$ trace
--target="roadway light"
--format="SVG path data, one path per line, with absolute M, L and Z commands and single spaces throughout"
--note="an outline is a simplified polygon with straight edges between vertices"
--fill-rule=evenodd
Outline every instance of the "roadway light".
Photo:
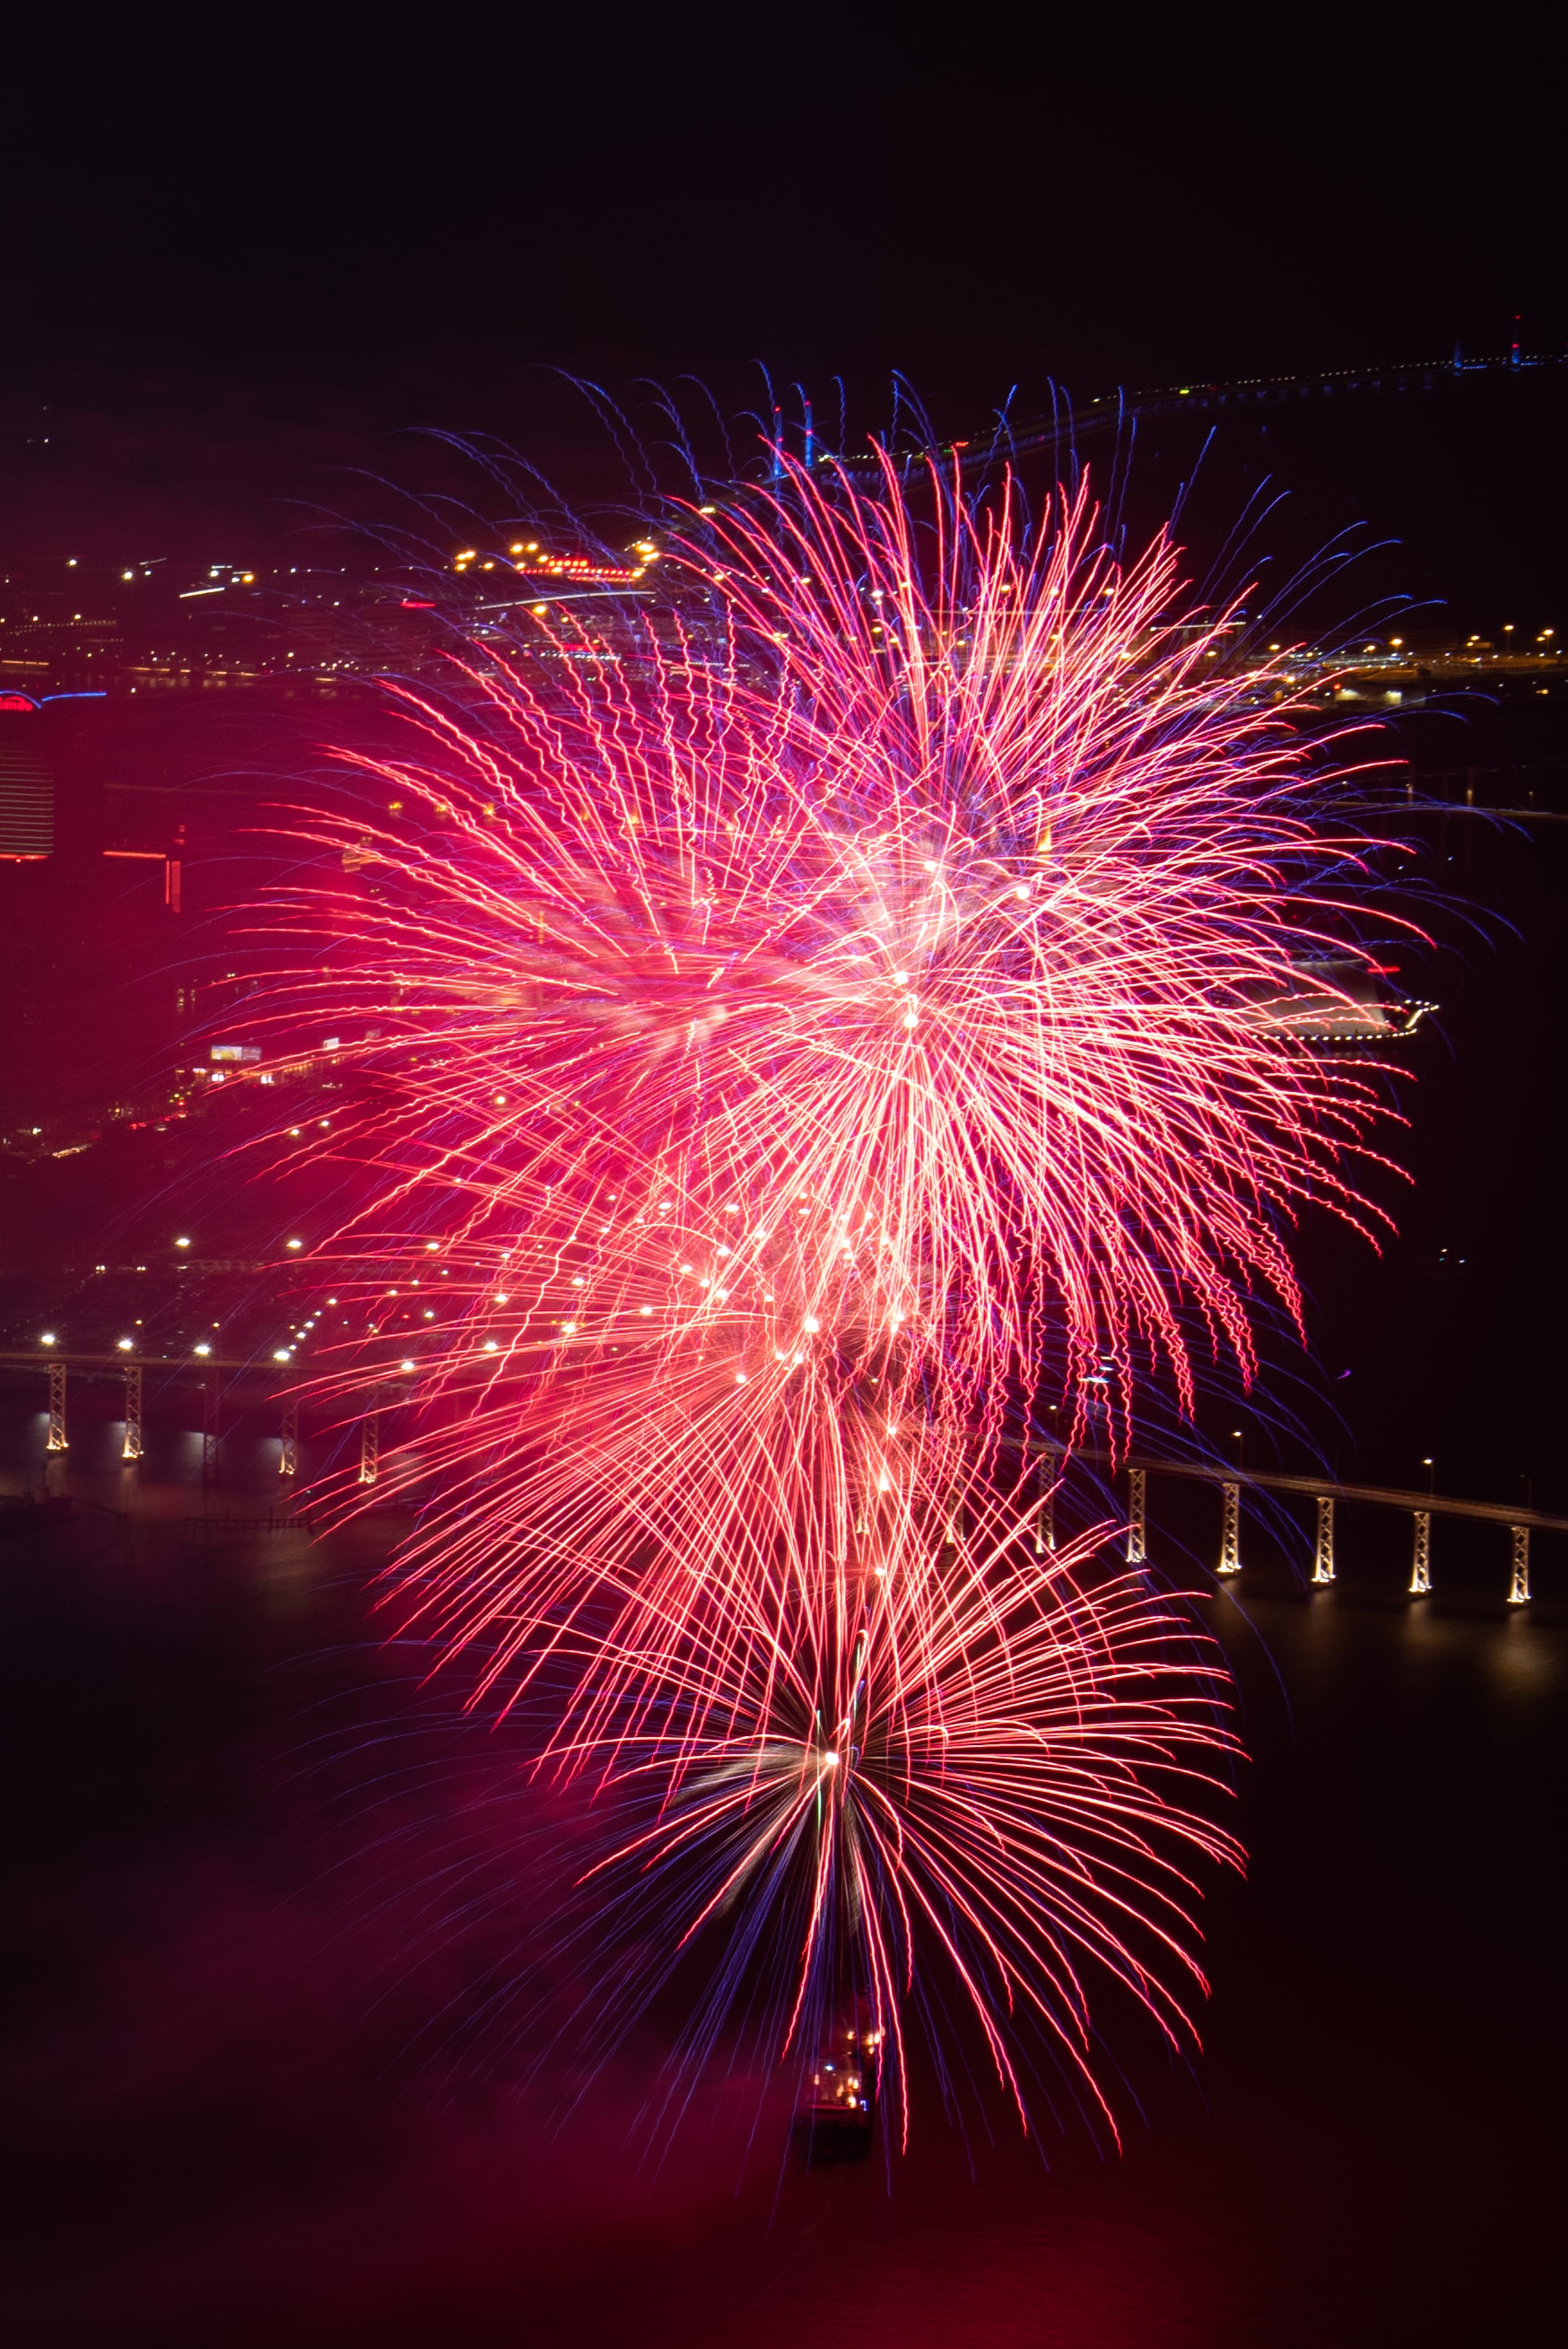
M 124 1351 L 132 1350 L 134 1342 L 132 1339 L 127 1337 L 123 1337 L 117 1341 L 119 1350 Z
M 286 1244 L 288 1249 L 297 1251 L 303 1247 L 303 1242 L 297 1238 L 291 1238 Z
M 287 1348 L 281 1348 L 273 1351 L 273 1359 L 276 1361 L 282 1363 L 287 1363 L 290 1359 L 291 1350 Z
M 176 1238 L 174 1245 L 179 1248 L 189 1248 L 192 1243 L 188 1237 L 181 1237 Z
M 199 1342 L 193 1349 L 194 1353 L 200 1357 L 208 1357 L 211 1353 L 211 1346 L 205 1342 Z
M 411 1360 L 403 1360 L 400 1364 L 400 1369 L 405 1372 L 412 1372 L 415 1369 L 417 1364 Z
M 56 1333 L 42 1333 L 40 1340 L 40 1343 L 46 1346 L 51 1346 L 57 1343 Z

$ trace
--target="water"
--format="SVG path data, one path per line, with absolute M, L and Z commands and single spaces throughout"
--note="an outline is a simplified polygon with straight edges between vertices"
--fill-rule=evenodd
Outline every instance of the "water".
M 438 1871 L 476 1830 L 466 1803 L 490 1749 L 420 1740 L 418 1691 L 367 1618 L 364 1582 L 386 1549 L 387 1525 L 314 1548 L 298 1534 L 198 1540 L 90 1513 L 49 1533 L 0 1541 L 8 1671 L 0 2216 L 13 2339 L 39 2344 L 441 2344 L 457 2341 L 775 2344 L 842 2333 L 866 2344 L 1161 2349 L 1167 2344 L 1467 2344 L 1540 2337 L 1554 2300 L 1562 2179 L 1561 1866 L 1568 1629 L 1539 1615 L 1231 1593 L 1203 1602 L 1238 1664 L 1252 1754 L 1242 1801 L 1253 1874 L 1214 1899 L 1205 2054 L 1191 2076 L 1130 2052 L 1149 2121 L 1109 2160 L 1075 2135 L 1026 2146 L 999 2110 L 967 2139 L 945 2126 L 923 2077 L 913 2148 L 888 2180 L 875 2162 L 810 2172 L 738 2158 L 747 2089 L 716 2084 L 672 2158 L 650 2176 L 627 2149 L 650 2051 L 636 2047 L 596 2082 L 562 2135 L 497 2066 L 432 2093 L 431 2009 L 463 1998 L 506 1946 L 495 1853 L 482 1899 L 448 1896 Z M 263 1438 L 248 1470 L 240 1435 L 232 1506 L 253 1508 L 267 1489 Z M 15 1415 L 2 1432 L 15 1461 L 36 1438 Z M 72 1470 L 86 1475 L 95 1437 L 84 1423 Z

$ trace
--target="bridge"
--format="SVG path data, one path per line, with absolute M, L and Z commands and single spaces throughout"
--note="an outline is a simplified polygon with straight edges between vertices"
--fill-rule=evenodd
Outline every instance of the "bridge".
M 1132 1565 L 1148 1561 L 1148 1481 L 1163 1476 L 1217 1487 L 1222 1515 L 1215 1573 L 1227 1578 L 1242 1571 L 1242 1510 L 1244 1493 L 1280 1493 L 1309 1498 L 1316 1508 L 1312 1585 L 1325 1587 L 1336 1579 L 1336 1509 L 1342 1503 L 1395 1510 L 1410 1519 L 1412 1544 L 1409 1596 L 1432 1593 L 1431 1528 L 1435 1516 L 1481 1521 L 1507 1529 L 1510 1539 L 1510 1606 L 1529 1604 L 1532 1533 L 1568 1534 L 1568 1518 L 1508 1504 L 1478 1501 L 1390 1487 L 1342 1483 L 1324 1477 L 1132 1454 L 1119 1462 L 1102 1450 L 1085 1448 L 1072 1455 L 1127 1477 L 1126 1558 Z M 294 1479 L 299 1472 L 300 1408 L 297 1390 L 276 1394 L 276 1372 L 253 1360 L 220 1358 L 146 1361 L 120 1352 L 39 1355 L 0 1350 L 0 1367 L 46 1376 L 48 1402 L 47 1454 L 57 1455 L 67 1451 L 67 1389 L 71 1371 L 124 1380 L 123 1461 L 138 1463 L 143 1451 L 143 1378 L 148 1367 L 200 1382 L 202 1400 L 202 1481 L 207 1483 L 216 1459 L 221 1394 L 240 1379 L 263 1378 L 280 1409 L 280 1478 Z M 359 1484 L 377 1482 L 381 1410 L 405 1398 L 407 1390 L 387 1381 L 377 1387 L 360 1418 Z M 1052 1487 L 1062 1471 L 1063 1447 L 1048 1439 L 1036 1439 L 1028 1447 Z M 1037 1544 L 1043 1548 L 1055 1547 L 1054 1500 L 1048 1492 L 1037 1522 Z
M 1431 1528 L 1434 1516 L 1485 1521 L 1508 1530 L 1511 1607 L 1531 1602 L 1530 1563 L 1532 1532 L 1568 1533 L 1568 1518 L 1511 1505 L 1469 1500 L 1398 1488 L 1346 1484 L 1318 1476 L 1271 1472 L 1246 1472 L 1228 1466 L 1130 1454 L 1119 1464 L 1099 1451 L 1078 1454 L 1099 1466 L 1121 1470 L 1127 1479 L 1127 1562 L 1143 1564 L 1148 1558 L 1148 1486 L 1151 1475 L 1181 1479 L 1216 1486 L 1222 1506 L 1216 1574 L 1228 1578 L 1242 1571 L 1242 1505 L 1246 1492 L 1280 1492 L 1306 1497 L 1316 1505 L 1312 1585 L 1325 1588 L 1336 1580 L 1336 1510 L 1337 1504 L 1354 1504 L 1395 1510 L 1410 1519 L 1412 1547 L 1408 1595 L 1418 1598 L 1432 1593 Z M 1061 1469 L 1062 1447 L 1042 1439 L 1029 1447 L 1042 1464 L 1042 1475 L 1054 1481 Z M 1053 1507 L 1047 1498 L 1037 1539 L 1043 1547 L 1055 1547 Z
M 20 1371 L 46 1378 L 48 1423 L 45 1451 L 54 1456 L 68 1451 L 67 1402 L 70 1375 L 109 1376 L 124 1381 L 122 1461 L 133 1464 L 143 1456 L 144 1381 L 148 1371 L 157 1371 L 164 1387 L 182 1382 L 199 1387 L 202 1412 L 201 1481 L 208 1482 L 215 1467 L 223 1400 L 242 1382 L 261 1381 L 280 1412 L 280 1475 L 287 1480 L 298 1475 L 301 1409 L 296 1390 L 279 1390 L 279 1366 L 251 1357 L 228 1357 L 212 1353 L 148 1357 L 122 1350 L 105 1352 L 52 1350 L 46 1353 L 0 1350 L 0 1371 Z M 408 1391 L 391 1379 L 377 1382 L 372 1407 L 360 1417 L 360 1483 L 371 1485 L 378 1480 L 380 1408 L 402 1399 Z

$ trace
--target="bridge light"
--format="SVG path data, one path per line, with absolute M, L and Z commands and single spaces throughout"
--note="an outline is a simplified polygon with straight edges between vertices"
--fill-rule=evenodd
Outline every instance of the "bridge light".
M 42 1333 L 39 1342 L 46 1346 L 52 1346 L 57 1342 L 56 1333 Z
M 124 1351 L 132 1350 L 134 1342 L 129 1337 L 122 1337 L 117 1341 L 119 1350 Z

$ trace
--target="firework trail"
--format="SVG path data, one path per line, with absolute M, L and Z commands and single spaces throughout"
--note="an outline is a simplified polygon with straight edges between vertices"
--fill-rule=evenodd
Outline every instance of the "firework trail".
M 818 1804 L 810 1711 L 843 1724 L 863 1701 L 908 1795 L 902 1810 L 848 1769 L 818 1848 L 862 1925 L 870 1988 L 890 2025 L 921 1911 L 982 2005 L 1057 1966 L 1066 1930 L 1042 1888 L 1044 1826 L 1115 1908 L 1122 1862 L 1090 1857 L 1089 1810 L 1056 1814 L 1051 1738 L 1029 1713 L 1037 1655 L 1078 1655 L 1062 1685 L 1094 1720 L 1109 1651 L 1088 1598 L 1045 1609 L 1014 1584 L 990 1490 L 1024 1513 L 1004 1439 L 1054 1361 L 1071 1408 L 1109 1365 L 1124 1435 L 1140 1361 L 1191 1401 L 1194 1339 L 1253 1372 L 1254 1299 L 1300 1309 L 1284 1230 L 1308 1200 L 1366 1225 L 1351 1167 L 1381 1105 L 1374 1071 L 1303 1054 L 1282 1019 L 1302 956 L 1339 946 L 1334 898 L 1365 844 L 1326 833 L 1290 715 L 1223 659 L 1233 616 L 1187 609 L 1169 543 L 1123 564 L 1104 548 L 1086 492 L 1031 531 L 1006 487 L 987 504 L 934 467 L 917 502 L 885 461 L 873 492 L 783 460 L 775 493 L 750 493 L 665 551 L 676 589 L 627 652 L 541 610 L 532 644 L 469 658 L 458 701 L 404 688 L 409 757 L 358 764 L 393 812 L 305 826 L 356 878 L 297 897 L 281 924 L 335 943 L 277 988 L 277 1020 L 370 1030 L 357 1127 L 333 1139 L 376 1171 L 375 1201 L 329 1251 L 335 1293 L 372 1326 L 322 1389 L 348 1400 L 413 1363 L 420 1430 L 382 1474 L 438 1493 L 396 1571 L 407 1614 L 449 1647 L 484 1647 L 483 1694 L 503 1704 L 573 1658 L 557 1763 L 664 1775 L 670 1856 Z M 958 1690 L 973 1763 L 967 1828 L 939 1818 L 933 1726 Z M 965 1512 L 993 1527 L 984 1573 L 944 1534 Z M 1082 1749 L 1114 1782 L 1130 1726 Z M 1020 1875 L 982 1892 L 987 1833 Z M 1057 1968 L 1052 2030 L 1083 2021 Z M 875 1698 L 840 1686 L 858 1654 Z M 1120 1589 L 1104 1602 L 1122 1628 L 1137 1614 Z M 957 1955 L 956 1915 L 984 1960 Z

